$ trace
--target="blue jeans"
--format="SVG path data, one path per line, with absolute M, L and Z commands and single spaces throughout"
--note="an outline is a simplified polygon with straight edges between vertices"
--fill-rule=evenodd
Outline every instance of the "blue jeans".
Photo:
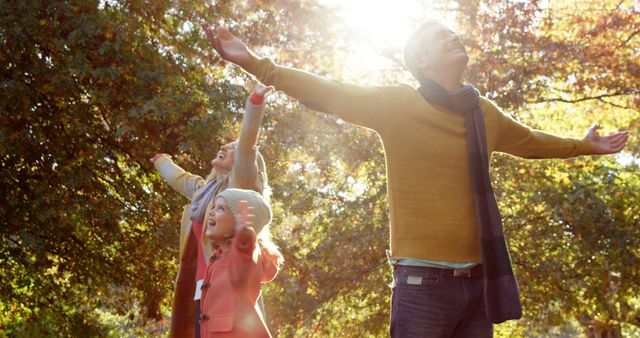
M 392 290 L 391 305 L 390 334 L 392 338 L 401 337 L 443 337 L 493 337 L 493 332 L 492 324 L 488 319 L 486 314 L 483 293 L 483 278 L 455 277 L 441 269 L 394 265 L 394 284 Z

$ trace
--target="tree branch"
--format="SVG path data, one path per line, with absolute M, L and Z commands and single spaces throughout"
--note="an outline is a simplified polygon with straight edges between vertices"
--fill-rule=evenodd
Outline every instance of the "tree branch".
M 638 34 L 640 34 L 640 30 L 637 30 L 632 33 L 631 34 L 620 46 L 621 47 L 625 46 L 632 38 Z
M 525 101 L 530 104 L 548 102 L 554 102 L 575 103 L 593 100 L 600 100 L 604 98 L 612 97 L 621 96 L 631 95 L 640 93 L 639 89 L 634 91 L 624 92 L 618 92 L 607 94 L 603 94 L 595 96 L 588 96 L 576 99 L 566 99 L 557 97 L 555 98 L 545 98 L 537 100 L 531 100 Z
M 640 111 L 640 110 L 637 109 L 629 106 L 626 106 L 618 104 L 608 101 L 603 98 L 599 98 L 598 100 L 609 105 L 614 106 L 614 107 L 623 109 Z

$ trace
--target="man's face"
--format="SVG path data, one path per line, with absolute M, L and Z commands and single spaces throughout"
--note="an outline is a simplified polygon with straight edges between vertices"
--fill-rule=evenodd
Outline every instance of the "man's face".
M 459 36 L 454 32 L 445 26 L 440 24 L 433 24 L 424 30 L 420 38 L 420 45 L 418 55 L 421 68 L 426 68 L 430 71 L 451 71 L 464 70 L 468 62 L 468 56 Z

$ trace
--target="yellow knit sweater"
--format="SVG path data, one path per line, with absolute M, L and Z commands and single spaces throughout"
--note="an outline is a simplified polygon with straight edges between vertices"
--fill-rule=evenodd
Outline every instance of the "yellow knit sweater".
M 478 228 L 468 165 L 464 121 L 463 117 L 432 106 L 414 88 L 405 85 L 389 86 L 360 86 L 328 80 L 306 72 L 274 64 L 271 60 L 255 58 L 244 68 L 265 85 L 272 85 L 314 110 L 334 114 L 347 121 L 375 130 L 381 138 L 386 156 L 390 217 L 390 233 L 392 257 L 454 262 L 482 262 Z M 480 104 L 485 118 L 488 152 L 499 151 L 527 158 L 566 158 L 590 153 L 590 146 L 587 140 L 560 137 L 526 127 L 503 113 L 489 99 L 481 98 Z

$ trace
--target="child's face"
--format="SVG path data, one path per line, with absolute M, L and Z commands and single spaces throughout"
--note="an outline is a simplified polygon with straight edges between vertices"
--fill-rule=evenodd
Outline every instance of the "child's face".
M 221 242 L 232 236 L 235 228 L 234 225 L 234 218 L 229 207 L 228 206 L 226 201 L 222 198 L 217 198 L 213 210 L 210 211 L 207 218 L 207 228 L 204 234 L 214 241 Z

